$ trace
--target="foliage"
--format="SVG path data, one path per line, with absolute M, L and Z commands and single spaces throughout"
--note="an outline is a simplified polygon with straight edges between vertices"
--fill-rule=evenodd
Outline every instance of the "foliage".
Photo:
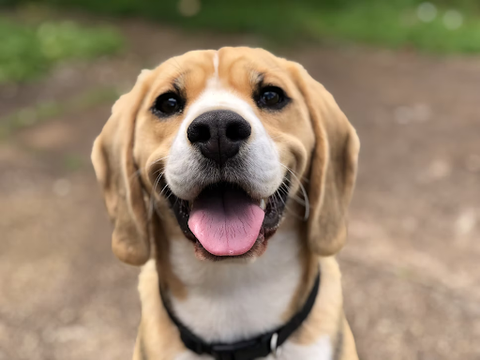
M 0 83 L 22 81 L 33 78 L 47 71 L 54 64 L 69 59 L 89 59 L 118 51 L 122 45 L 122 39 L 118 32 L 111 28 L 89 28 L 81 27 L 72 21 L 56 22 L 44 22 L 35 26 L 23 25 L 4 18 L 0 18 Z
M 139 15 L 148 18 L 180 26 L 186 29 L 206 29 L 224 32 L 246 32 L 262 34 L 280 43 L 297 42 L 305 39 L 319 41 L 329 40 L 344 41 L 357 41 L 396 48 L 401 47 L 412 47 L 422 50 L 441 53 L 458 52 L 480 52 L 480 0 L 431 0 L 435 10 L 435 17 L 423 22 L 418 15 L 419 7 L 426 2 L 419 0 L 270 0 L 135 0 L 71 0 L 67 2 L 59 0 L 39 0 L 37 2 L 58 6 L 76 7 L 90 11 L 125 16 Z M 453 14 L 461 21 L 459 26 L 450 26 L 445 18 Z M 191 9 L 198 7 L 198 12 Z

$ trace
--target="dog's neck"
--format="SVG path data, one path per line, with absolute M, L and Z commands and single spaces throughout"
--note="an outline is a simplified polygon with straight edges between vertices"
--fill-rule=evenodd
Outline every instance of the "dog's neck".
M 280 229 L 269 241 L 267 249 L 263 255 L 249 263 L 224 261 L 216 262 L 198 260 L 194 254 L 191 243 L 184 239 L 174 239 L 170 242 L 169 261 L 173 274 L 184 287 L 184 296 L 180 297 L 168 293 L 172 309 L 182 323 L 207 342 L 232 342 L 252 337 L 274 329 L 285 324 L 298 309 L 303 298 L 302 293 L 307 293 L 308 265 L 309 261 L 305 258 L 305 251 L 300 238 L 299 227 L 288 227 L 289 231 Z

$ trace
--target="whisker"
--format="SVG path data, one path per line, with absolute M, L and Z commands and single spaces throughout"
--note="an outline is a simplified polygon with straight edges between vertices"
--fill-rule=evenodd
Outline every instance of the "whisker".
M 168 188 L 168 184 L 166 184 L 162 189 L 159 195 L 161 196 L 166 189 Z
M 296 179 L 303 194 L 305 201 L 304 208 L 305 206 L 304 221 L 305 221 L 309 218 L 310 212 L 310 204 L 307 193 L 305 188 L 299 179 L 296 175 L 290 168 L 285 165 L 281 163 L 279 164 L 284 167 L 287 171 L 289 171 L 292 176 Z
M 305 201 L 296 195 L 290 195 L 288 191 L 289 190 L 287 190 L 283 188 L 279 188 L 279 191 L 286 195 L 293 200 L 299 204 L 303 206 L 305 206 Z
M 273 195 L 275 201 L 274 201 L 272 205 L 273 205 L 274 209 L 277 213 L 278 210 L 277 207 L 276 203 L 277 205 L 278 197 L 277 199 L 278 194 L 275 192 Z
M 165 156 L 165 157 L 158 159 L 154 161 L 150 164 L 142 168 L 140 168 L 133 173 L 129 178 L 129 182 L 131 182 L 135 177 L 140 175 L 143 170 L 149 169 L 154 165 L 155 165 L 164 160 L 168 158 L 168 156 Z M 153 173 L 154 175 L 162 170 L 160 169 Z
M 154 165 L 155 165 L 168 158 L 169 157 L 167 154 L 167 156 L 157 159 L 145 167 L 151 168 L 149 167 L 152 167 Z
M 286 210 L 295 217 L 299 219 L 301 219 L 287 204 L 279 194 L 275 193 L 274 196 L 275 199 L 279 199 L 283 204 Z M 285 190 L 280 188 L 281 190 L 282 191 L 288 195 L 288 192 Z
M 156 173 L 160 172 L 160 173 L 156 178 L 154 184 L 152 193 L 150 196 L 150 207 L 149 211 L 151 211 L 151 214 L 149 214 L 150 216 L 153 215 L 153 210 L 158 210 L 156 207 L 156 205 L 155 198 L 158 193 L 158 186 L 160 183 L 162 176 L 163 178 L 164 172 L 156 171 Z M 161 195 L 164 190 L 168 185 L 165 185 L 165 186 L 162 190 L 159 195 Z
M 156 179 L 153 187 L 153 193 L 154 195 L 157 194 L 157 188 L 160 182 L 162 177 L 163 177 L 164 173 L 163 172 L 159 174 Z
M 145 168 L 151 169 L 153 166 L 158 164 L 169 157 L 170 156 L 166 156 L 161 158 L 160 158 L 147 165 Z M 165 169 L 159 168 L 152 174 L 156 174 L 160 172 Z

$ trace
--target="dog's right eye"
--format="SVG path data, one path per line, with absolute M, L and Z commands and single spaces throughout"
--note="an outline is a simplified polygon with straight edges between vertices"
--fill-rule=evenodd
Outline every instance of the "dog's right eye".
M 168 92 L 161 95 L 156 99 L 154 104 L 152 107 L 152 111 L 156 116 L 161 117 L 167 117 L 177 113 L 181 113 L 183 109 L 184 104 L 181 98 L 176 94 L 172 92 Z

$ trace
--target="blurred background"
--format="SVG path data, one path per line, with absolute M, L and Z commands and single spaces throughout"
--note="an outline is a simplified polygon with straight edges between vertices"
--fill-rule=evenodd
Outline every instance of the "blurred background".
M 0 0 L 0 360 L 40 360 L 131 359 L 140 310 L 136 286 L 138 270 L 120 263 L 109 250 L 111 229 L 89 160 L 92 142 L 109 116 L 111 106 L 118 95 L 129 90 L 141 69 L 154 67 L 163 60 L 189 50 L 234 45 L 259 46 L 302 63 L 331 92 L 358 131 L 362 144 L 358 182 L 350 213 L 349 241 L 339 257 L 343 273 L 346 314 L 352 326 L 361 359 L 480 360 L 480 2 L 476 0 L 322 0 L 287 1 L 157 0 L 54 0 L 32 1 Z

